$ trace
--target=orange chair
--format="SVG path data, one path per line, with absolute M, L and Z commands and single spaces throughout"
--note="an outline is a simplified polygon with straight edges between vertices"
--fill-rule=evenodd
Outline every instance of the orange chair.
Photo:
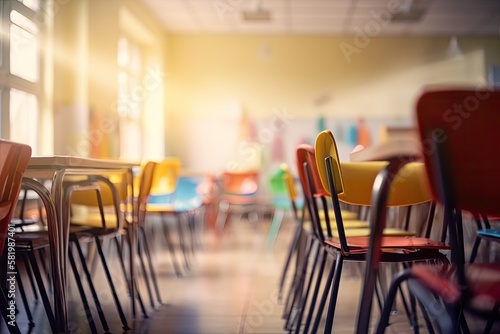
M 221 232 L 230 220 L 233 213 L 238 213 L 241 217 L 243 214 L 247 214 L 250 221 L 251 219 L 256 225 L 258 221 L 258 213 L 255 207 L 257 196 L 259 177 L 259 171 L 236 172 L 226 171 L 220 176 L 220 186 L 221 192 L 219 200 L 219 210 L 216 225 L 217 231 Z
M 453 333 L 464 332 L 468 330 L 463 311 L 467 310 L 474 315 L 488 319 L 484 333 L 489 332 L 498 313 L 500 302 L 500 263 L 475 263 L 466 265 L 461 211 L 466 211 L 475 215 L 500 216 L 500 177 L 500 152 L 498 146 L 500 135 L 498 128 L 500 121 L 500 91 L 494 91 L 471 89 L 455 90 L 427 91 L 417 100 L 416 111 L 425 164 L 432 192 L 436 200 L 444 206 L 444 215 L 448 228 L 451 251 L 451 266 L 443 266 L 420 265 L 398 275 L 391 287 L 388 298 L 393 298 L 394 291 L 403 280 L 408 280 L 408 284 L 422 304 L 427 306 L 435 325 L 443 333 Z M 377 331 L 382 334 L 388 322 L 388 310 L 384 309 Z M 369 317 L 358 318 L 358 327 L 368 327 Z
M 22 181 L 22 178 L 31 157 L 31 147 L 24 145 L 4 140 L 0 140 L 0 253 L 7 252 L 6 261 L 11 260 L 9 255 L 15 252 L 11 240 L 13 236 L 10 225 L 11 220 L 17 203 Z M 2 282 L 0 290 L 0 311 L 4 320 L 8 325 L 10 333 L 20 333 L 15 320 L 10 317 L 11 313 L 15 315 L 16 310 L 9 310 L 10 303 L 7 298 L 11 298 L 8 293 L 4 290 L 6 282 L 6 273 L 1 269 L 0 274 L 2 278 Z M 8 271 L 16 271 L 15 264 L 11 264 L 7 261 Z

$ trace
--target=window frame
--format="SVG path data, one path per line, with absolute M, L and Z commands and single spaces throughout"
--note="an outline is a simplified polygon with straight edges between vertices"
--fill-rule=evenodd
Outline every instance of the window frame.
M 2 36 L 0 39 L 0 100 L 2 111 L 0 119 L 0 138 L 10 138 L 10 89 L 13 88 L 34 95 L 38 101 L 38 116 L 41 116 L 41 83 L 44 77 L 42 62 L 42 54 L 40 46 L 43 33 L 41 24 L 33 19 L 40 14 L 46 1 L 40 0 L 39 9 L 35 11 L 25 5 L 21 1 L 4 1 L 0 2 L 0 21 Z M 38 79 L 35 83 L 10 73 L 10 27 L 12 23 L 10 17 L 11 11 L 16 11 L 31 20 L 36 26 L 38 31 L 35 37 L 37 40 Z M 39 141 L 40 139 L 40 132 L 38 128 L 37 135 Z

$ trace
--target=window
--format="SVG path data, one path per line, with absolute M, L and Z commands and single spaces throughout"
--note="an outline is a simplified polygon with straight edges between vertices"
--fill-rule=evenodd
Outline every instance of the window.
M 143 151 L 142 148 L 143 143 L 142 128 L 142 120 L 144 96 L 144 91 L 142 87 L 143 68 L 142 61 L 142 54 L 140 48 L 129 40 L 125 38 L 121 38 L 118 42 L 118 47 L 117 62 L 119 66 L 118 81 L 118 109 L 120 132 L 120 156 L 133 159 L 141 159 Z
M 39 131 L 38 123 L 39 119 L 40 63 L 39 41 L 40 33 L 37 23 L 31 19 L 36 17 L 43 0 L 20 0 L 16 1 L 0 1 L 1 39 L 0 68 L 0 87 L 2 107 L 2 114 L 0 128 L 0 137 L 27 144 L 32 147 L 34 155 L 38 153 Z

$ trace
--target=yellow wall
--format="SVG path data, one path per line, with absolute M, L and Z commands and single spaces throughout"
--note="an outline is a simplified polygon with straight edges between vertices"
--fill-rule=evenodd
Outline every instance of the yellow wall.
M 256 36 L 192 35 L 173 35 L 170 51 L 171 58 L 172 98 L 169 110 L 174 114 L 182 114 L 189 117 L 227 116 L 227 101 L 239 100 L 248 112 L 257 117 L 265 117 L 273 107 L 286 105 L 300 115 L 314 113 L 314 101 L 318 96 L 329 94 L 331 99 L 326 109 L 329 115 L 343 115 L 350 113 L 369 116 L 374 115 L 409 116 L 411 109 L 413 95 L 423 84 L 436 83 L 484 83 L 485 78 L 483 50 L 486 46 L 498 52 L 500 48 L 498 40 L 487 41 L 459 40 L 461 48 L 466 52 L 465 56 L 452 60 L 445 54 L 450 38 L 375 38 L 364 48 L 359 48 L 359 54 L 352 54 L 350 64 L 340 49 L 341 42 L 355 45 L 352 38 Z
M 197 168 L 200 160 L 207 168 L 222 169 L 230 162 L 243 156 L 242 142 L 237 129 L 241 112 L 245 113 L 252 119 L 261 121 L 257 132 L 266 130 L 266 119 L 272 118 L 277 109 L 285 109 L 294 123 L 315 118 L 321 114 L 329 118 L 347 118 L 366 117 L 410 119 L 412 115 L 415 99 L 424 85 L 444 83 L 482 85 L 486 83 L 486 60 L 500 62 L 498 55 L 500 48 L 498 40 L 458 39 L 463 55 L 451 58 L 447 53 L 450 38 L 378 38 L 365 41 L 347 38 L 298 36 L 188 35 L 177 34 L 170 37 L 169 58 L 169 85 L 167 144 L 172 153 L 180 156 L 187 165 Z M 296 142 L 300 139 L 292 137 L 297 134 L 287 132 L 285 140 Z M 348 58 L 341 48 L 354 51 Z
M 273 126 L 271 122 L 278 112 L 285 115 L 294 127 L 323 115 L 330 119 L 354 119 L 359 116 L 371 118 L 411 119 L 415 99 L 424 85 L 439 83 L 462 83 L 478 85 L 486 83 L 486 64 L 499 63 L 500 47 L 497 39 L 460 38 L 459 43 L 464 55 L 452 58 L 446 54 L 449 38 L 376 38 L 358 41 L 353 37 L 230 35 L 206 34 L 170 34 L 164 31 L 151 12 L 136 0 L 78 0 L 69 2 L 60 2 L 54 17 L 54 90 L 53 95 L 56 153 L 86 155 L 85 149 L 91 144 L 98 147 L 98 156 L 117 156 L 119 146 L 116 113 L 118 68 L 116 63 L 117 41 L 123 34 L 140 44 L 144 53 L 146 80 L 140 88 L 144 97 L 144 152 L 146 157 L 160 158 L 164 155 L 179 155 L 186 167 L 205 170 L 221 170 L 236 160 L 250 165 L 258 163 L 259 157 L 242 154 L 242 146 L 247 138 L 240 132 L 242 114 L 256 123 L 253 133 L 257 133 L 257 145 L 268 147 L 272 140 L 258 137 Z M 284 139 L 289 143 L 297 141 L 295 128 L 290 125 Z M 347 57 L 346 50 L 356 51 Z

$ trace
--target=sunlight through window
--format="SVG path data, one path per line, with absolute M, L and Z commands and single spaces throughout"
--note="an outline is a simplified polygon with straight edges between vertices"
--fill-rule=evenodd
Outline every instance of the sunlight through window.
M 38 102 L 35 95 L 16 89 L 11 89 L 9 98 L 10 98 L 9 116 L 10 130 L 10 140 L 20 142 L 30 145 L 35 155 L 38 147 Z
M 35 36 L 37 29 L 35 24 L 30 20 L 16 11 L 12 11 L 10 16 L 12 23 L 10 27 L 10 67 L 11 73 L 32 82 L 38 81 L 38 63 L 37 40 Z

